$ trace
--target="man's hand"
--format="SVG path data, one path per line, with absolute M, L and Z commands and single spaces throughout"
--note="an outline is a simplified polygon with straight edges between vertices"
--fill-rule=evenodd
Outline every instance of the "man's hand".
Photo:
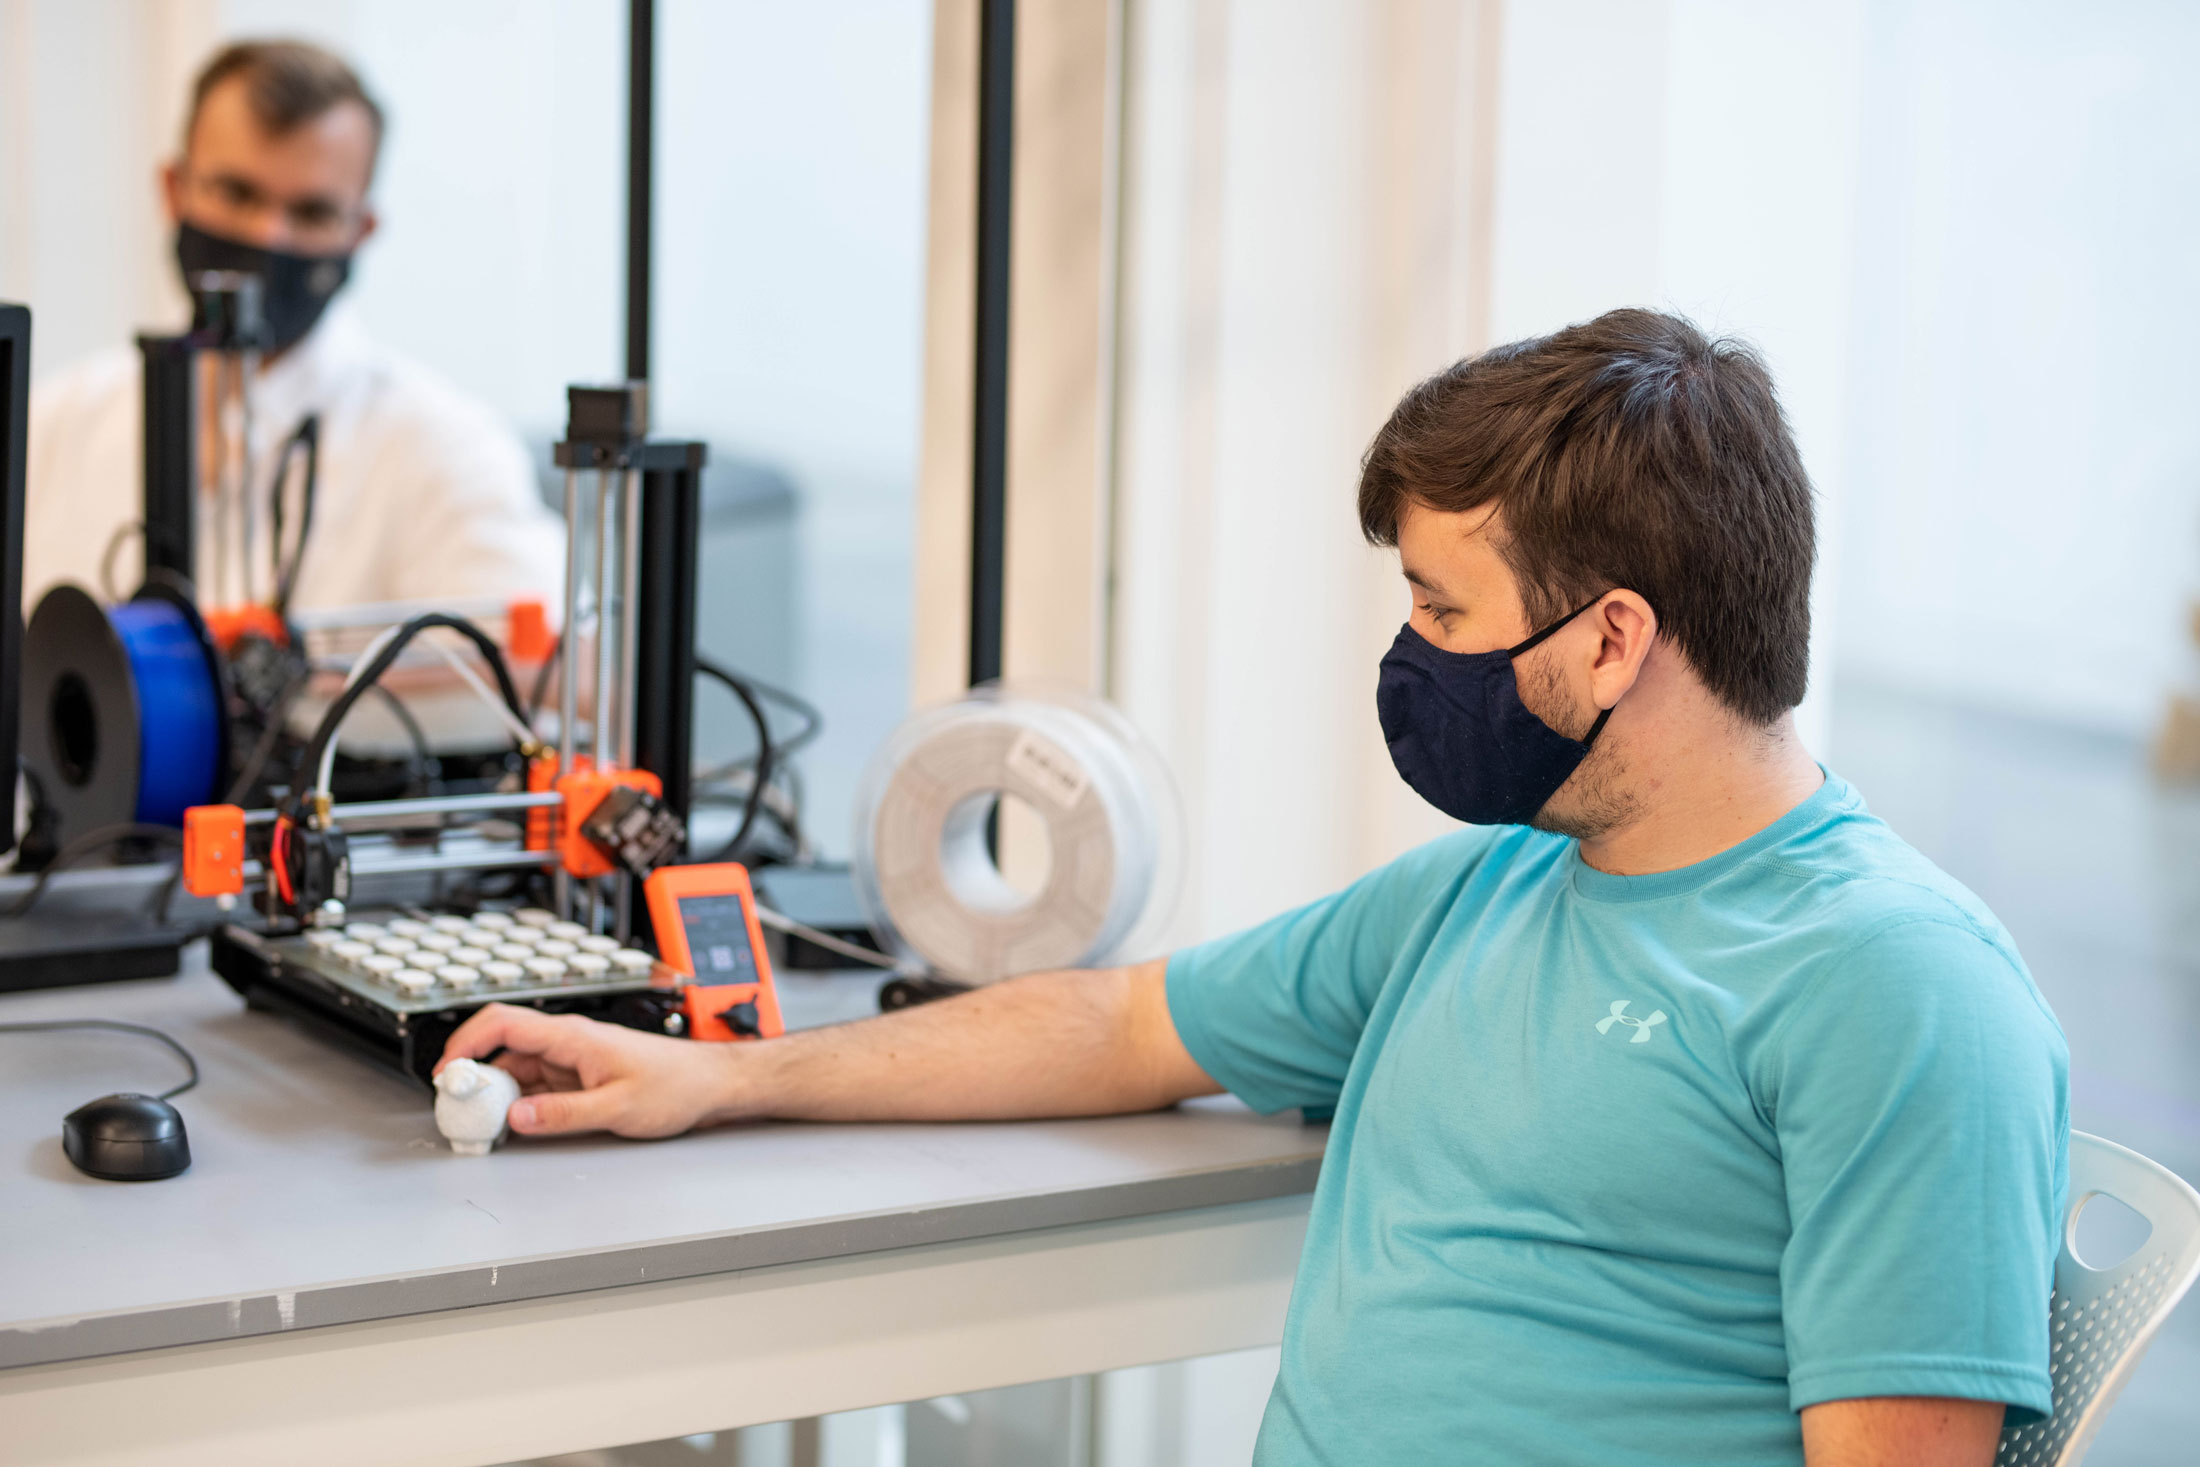
M 1990 1467 L 1997 1449 L 2005 1408 L 2002 1403 L 1950 1398 L 1916 1397 L 1873 1397 L 1825 1402 L 1802 1409 L 1801 1424 L 1807 1467 Z
M 629 1137 L 664 1137 L 713 1121 L 771 1118 L 831 1121 L 1007 1119 L 1102 1115 L 1154 1109 L 1221 1090 L 1185 1050 L 1168 1012 L 1165 961 L 1130 968 L 1028 975 L 899 1013 L 763 1041 L 711 1044 L 671 1039 L 579 1018 L 491 1004 L 455 1031 L 439 1064 L 503 1052 L 494 1062 L 519 1079 L 525 1096 L 510 1113 L 513 1130 L 531 1136 L 604 1129 Z
M 603 1130 L 635 1139 L 677 1135 L 707 1120 L 726 1098 L 730 1046 L 687 1042 L 575 1016 L 553 1016 L 526 1008 L 491 1003 L 477 1012 L 450 1037 L 437 1070 L 459 1058 L 480 1059 L 503 1049 L 495 1063 L 518 1079 L 524 1095 L 509 1112 L 512 1129 L 519 1134 L 544 1135 Z

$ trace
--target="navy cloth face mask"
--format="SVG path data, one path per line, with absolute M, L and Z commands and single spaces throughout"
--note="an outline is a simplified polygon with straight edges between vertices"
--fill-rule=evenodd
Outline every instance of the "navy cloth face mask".
M 1527 824 L 1583 761 L 1612 711 L 1602 711 L 1585 739 L 1575 740 L 1558 733 L 1527 708 L 1520 697 L 1513 662 L 1596 604 L 1594 600 L 1509 648 L 1481 653 L 1454 653 L 1434 647 L 1407 623 L 1381 663 L 1377 695 L 1379 718 L 1394 764 L 1409 787 L 1439 810 L 1471 825 Z
M 179 225 L 176 240 L 176 256 L 189 294 L 191 281 L 205 271 L 231 271 L 256 275 L 262 279 L 262 307 L 267 333 L 264 350 L 280 353 L 303 338 L 318 321 L 330 300 L 348 279 L 350 255 L 308 256 L 267 249 L 208 233 L 186 223 Z

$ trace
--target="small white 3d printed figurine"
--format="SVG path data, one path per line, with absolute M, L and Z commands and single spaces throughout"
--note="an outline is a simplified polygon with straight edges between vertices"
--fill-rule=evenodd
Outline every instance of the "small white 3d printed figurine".
M 486 1155 L 505 1136 L 509 1109 L 519 1096 L 519 1083 L 504 1069 L 462 1058 L 445 1067 L 434 1081 L 436 1090 L 435 1117 L 439 1130 L 449 1141 L 455 1154 L 471 1156 Z

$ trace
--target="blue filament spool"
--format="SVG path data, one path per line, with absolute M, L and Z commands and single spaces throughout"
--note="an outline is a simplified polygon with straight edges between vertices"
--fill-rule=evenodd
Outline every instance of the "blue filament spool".
M 43 597 L 24 632 L 22 676 L 22 755 L 66 840 L 125 821 L 178 827 L 187 808 L 217 800 L 228 769 L 226 678 L 217 651 L 185 589 L 156 579 L 127 604 L 107 608 L 76 585 L 58 585 Z
M 203 624 L 187 604 L 154 591 L 110 610 L 108 616 L 129 660 L 136 694 L 139 734 L 139 777 L 134 819 L 144 823 L 179 826 L 188 807 L 214 802 L 221 773 L 224 716 L 216 668 Z

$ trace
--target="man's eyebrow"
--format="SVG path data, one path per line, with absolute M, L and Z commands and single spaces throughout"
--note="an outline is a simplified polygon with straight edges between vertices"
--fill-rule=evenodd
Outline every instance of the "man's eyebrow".
M 1409 583 L 1433 596 L 1448 597 L 1448 593 L 1432 579 L 1420 572 L 1410 565 L 1402 566 L 1403 575 Z
M 225 169 L 207 171 L 202 175 L 203 181 L 226 188 L 247 191 L 256 194 L 263 192 L 255 181 L 246 175 Z
M 342 213 L 349 206 L 339 193 L 315 191 L 275 201 L 283 208 L 292 212 L 310 210 Z M 251 177 L 231 170 L 223 169 L 205 173 L 204 180 L 221 187 L 242 191 L 261 197 L 269 197 L 264 189 Z

